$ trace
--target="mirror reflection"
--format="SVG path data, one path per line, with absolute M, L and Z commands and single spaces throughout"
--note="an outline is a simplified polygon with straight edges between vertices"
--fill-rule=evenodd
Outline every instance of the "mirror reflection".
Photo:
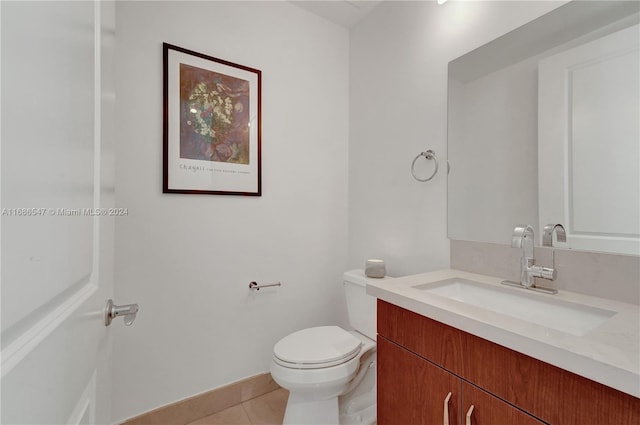
M 640 255 L 640 129 L 638 122 L 640 111 L 639 2 L 573 1 L 449 63 L 448 136 L 448 234 L 453 239 L 509 244 L 512 229 L 519 224 L 532 224 L 540 238 L 545 225 L 561 223 L 566 230 L 566 243 L 554 242 L 554 246 L 576 249 Z

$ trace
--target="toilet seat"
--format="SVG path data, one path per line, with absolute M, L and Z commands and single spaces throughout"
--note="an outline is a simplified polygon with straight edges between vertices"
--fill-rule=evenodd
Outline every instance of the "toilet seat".
M 345 363 L 353 359 L 360 353 L 362 342 L 350 333 L 337 326 L 322 326 L 300 330 L 293 333 L 280 340 L 274 347 L 274 362 L 284 367 L 294 369 L 318 369 L 331 367 Z

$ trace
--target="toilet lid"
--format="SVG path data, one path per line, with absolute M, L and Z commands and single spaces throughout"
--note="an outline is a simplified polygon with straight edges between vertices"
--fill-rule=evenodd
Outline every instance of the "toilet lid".
M 355 357 L 360 350 L 361 341 L 350 333 L 337 326 L 323 326 L 300 330 L 289 335 L 280 340 L 274 347 L 274 355 L 278 363 L 292 364 L 289 367 L 304 368 L 314 368 L 327 367 L 343 363 Z

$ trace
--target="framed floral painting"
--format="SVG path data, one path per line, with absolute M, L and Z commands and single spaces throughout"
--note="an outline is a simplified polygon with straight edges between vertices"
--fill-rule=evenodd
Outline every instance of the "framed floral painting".
M 164 78 L 164 110 L 163 193 L 217 194 L 261 196 L 261 71 L 164 43 L 163 48 Z

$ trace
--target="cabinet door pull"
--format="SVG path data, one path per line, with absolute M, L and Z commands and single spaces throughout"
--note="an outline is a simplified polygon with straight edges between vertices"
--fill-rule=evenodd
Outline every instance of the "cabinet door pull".
M 468 411 L 466 415 L 466 425 L 472 425 L 471 420 L 472 413 L 474 409 L 474 405 L 471 405 L 471 406 Z
M 444 412 L 443 425 L 449 425 L 449 408 L 448 404 L 452 394 L 453 393 L 449 392 L 444 401 Z

